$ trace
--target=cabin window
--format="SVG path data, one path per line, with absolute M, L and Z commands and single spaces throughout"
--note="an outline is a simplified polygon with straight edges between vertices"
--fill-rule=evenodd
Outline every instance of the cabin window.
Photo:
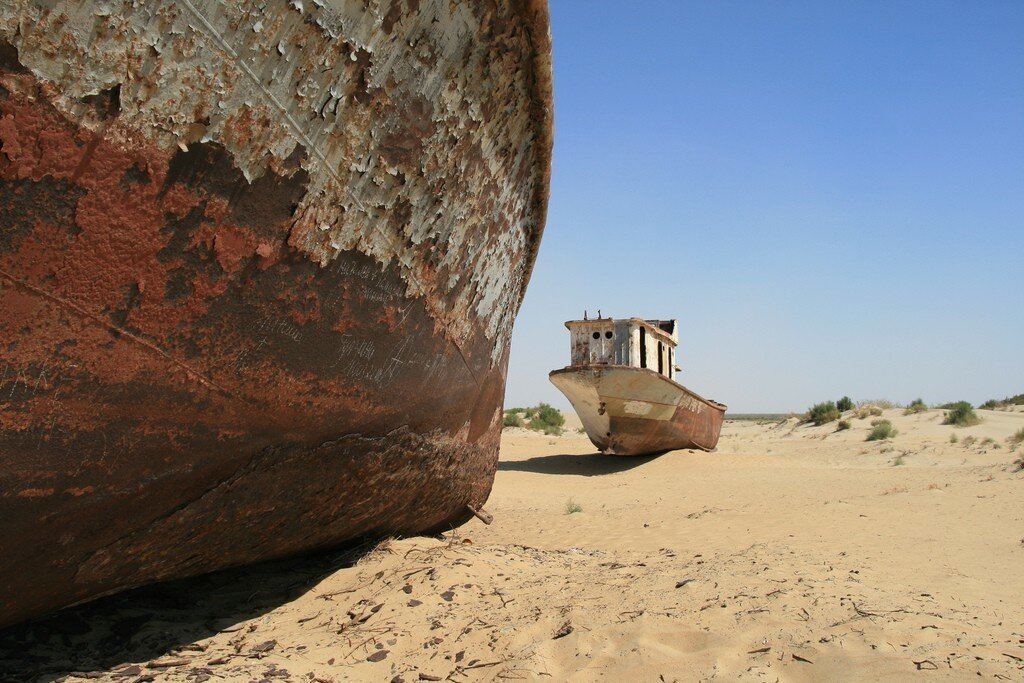
M 659 340 L 658 345 L 658 372 L 664 375 L 663 344 Z
M 600 333 L 596 331 L 592 333 L 592 335 L 594 339 L 599 339 L 600 337 Z
M 611 339 L 613 336 L 613 332 L 611 331 L 607 331 L 605 332 L 605 336 L 607 339 Z
M 640 327 L 639 331 L 640 335 L 640 368 L 647 368 L 646 332 L 645 327 Z

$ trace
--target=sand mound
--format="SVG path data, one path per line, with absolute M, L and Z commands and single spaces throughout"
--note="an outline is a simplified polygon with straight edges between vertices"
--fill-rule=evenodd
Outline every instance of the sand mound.
M 1024 426 L 1024 412 L 983 411 L 984 423 L 963 430 L 941 425 L 941 410 L 907 416 L 894 409 L 885 413 L 899 431 L 892 441 L 866 442 L 871 420 L 852 420 L 851 430 L 786 423 L 727 422 L 718 453 L 676 452 L 652 459 L 597 456 L 585 437 L 506 432 L 493 496 L 487 507 L 496 517 L 493 526 L 473 522 L 438 539 L 393 540 L 365 551 L 293 561 L 149 589 L 65 612 L 42 622 L 0 633 L 0 670 L 17 672 L 14 680 L 300 681 L 539 680 L 753 680 L 902 679 L 922 675 L 953 680 L 977 675 L 1019 681 L 1024 674 L 1024 506 L 1012 435 Z

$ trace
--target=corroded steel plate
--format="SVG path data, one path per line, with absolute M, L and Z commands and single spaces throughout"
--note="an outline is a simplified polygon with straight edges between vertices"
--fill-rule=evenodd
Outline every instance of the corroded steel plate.
M 570 400 L 593 444 L 603 452 L 616 455 L 638 455 L 655 454 L 678 449 L 699 449 L 709 451 L 716 449 L 727 406 L 703 398 L 661 373 L 637 367 L 609 365 L 578 365 L 552 371 L 549 375 L 550 380 Z
M 546 205 L 551 143 L 550 43 L 546 3 L 534 0 L 455 3 L 443 0 L 213 2 L 204 0 L 144 2 L 35 0 L 0 5 L 0 625 L 140 584 L 281 556 L 373 534 L 422 532 L 460 523 L 488 497 L 496 462 L 509 339 L 541 236 Z

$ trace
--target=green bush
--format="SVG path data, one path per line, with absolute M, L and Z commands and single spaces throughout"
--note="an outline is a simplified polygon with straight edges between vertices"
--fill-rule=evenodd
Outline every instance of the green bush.
M 524 422 L 520 414 L 520 410 L 515 409 L 504 411 L 503 427 L 524 427 Z
M 566 504 L 565 511 L 566 515 L 582 512 L 583 508 L 579 504 L 575 502 L 571 499 L 569 499 Z
M 851 425 L 849 421 L 845 420 L 840 420 L 837 425 L 836 431 L 842 431 L 850 429 Z
M 971 404 L 965 401 L 961 401 L 946 405 L 948 410 L 943 421 L 943 424 L 961 427 L 969 426 L 977 424 L 981 421 L 976 414 Z
M 889 420 L 882 419 L 872 421 L 873 428 L 866 439 L 868 441 L 883 440 L 892 438 L 898 433 Z
M 854 403 L 848 396 L 844 396 L 836 402 L 836 408 L 841 412 L 845 412 L 854 409 Z
M 927 410 L 927 406 L 920 397 L 910 403 L 904 411 L 904 415 L 917 414 Z
M 540 431 L 550 435 L 560 435 L 565 421 L 564 416 L 557 409 L 550 405 L 545 403 L 541 403 L 532 408 L 528 408 L 523 411 L 527 420 L 526 426 L 533 430 Z
M 815 405 L 809 409 L 805 416 L 805 421 L 812 422 L 818 426 L 837 420 L 840 416 L 840 412 L 832 401 L 827 401 Z
M 978 408 L 985 409 L 992 409 L 992 410 L 1009 407 L 1015 405 L 1024 405 L 1024 394 L 1019 394 L 1012 397 L 1007 397 L 1001 400 L 991 399 L 981 404 Z

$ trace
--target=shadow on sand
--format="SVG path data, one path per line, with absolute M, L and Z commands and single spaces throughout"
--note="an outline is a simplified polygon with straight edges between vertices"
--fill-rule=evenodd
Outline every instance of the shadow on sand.
M 655 459 L 659 455 L 626 457 L 594 453 L 587 454 L 565 454 L 538 456 L 520 461 L 499 461 L 497 469 L 501 471 L 517 471 L 561 475 L 600 476 L 627 471 Z
M 219 572 L 213 574 L 139 588 L 68 609 L 25 623 L 0 630 L 0 681 L 49 682 L 77 673 L 79 677 L 96 678 L 88 672 L 102 671 L 126 681 L 147 680 L 138 666 L 128 665 L 172 657 L 179 651 L 200 650 L 189 645 L 270 611 L 308 591 L 332 571 L 351 566 L 374 547 L 373 543 Z M 197 680 L 204 680 L 202 652 L 185 652 L 195 658 Z M 189 665 L 175 668 L 175 674 L 188 675 Z

